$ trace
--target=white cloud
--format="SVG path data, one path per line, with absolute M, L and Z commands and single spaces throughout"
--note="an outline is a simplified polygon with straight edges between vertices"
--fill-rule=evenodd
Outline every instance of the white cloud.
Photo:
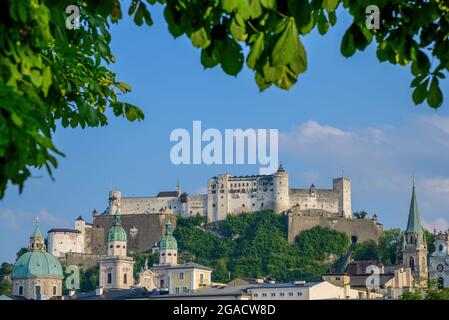
M 34 223 L 37 216 L 39 216 L 41 222 L 47 226 L 56 227 L 62 227 L 67 225 L 66 220 L 58 218 L 45 210 L 44 209 L 40 210 L 38 214 L 19 210 L 14 210 L 7 208 L 2 208 L 0 211 L 0 220 L 2 224 L 6 226 L 9 230 L 14 231 L 20 230 L 24 227 L 29 230 Z
M 449 117 L 435 116 L 418 116 L 406 119 L 399 125 L 385 124 L 368 128 L 340 128 L 310 120 L 280 134 L 280 150 L 294 159 L 293 161 L 300 161 L 305 170 L 312 169 L 320 173 L 312 176 L 303 174 L 304 180 L 315 178 L 322 184 L 328 184 L 331 178 L 341 174 L 343 168 L 346 176 L 353 180 L 353 207 L 361 209 L 369 208 L 377 212 L 386 219 L 403 224 L 407 214 L 410 199 L 412 176 L 416 175 L 419 206 L 423 220 L 434 221 L 449 214 L 449 180 Z M 290 181 L 293 186 L 297 181 Z
M 432 221 L 426 222 L 428 221 L 424 220 L 422 221 L 423 227 L 427 230 L 432 232 L 435 228 L 436 231 L 445 231 L 449 229 L 449 224 L 448 220 L 445 219 L 440 217 Z

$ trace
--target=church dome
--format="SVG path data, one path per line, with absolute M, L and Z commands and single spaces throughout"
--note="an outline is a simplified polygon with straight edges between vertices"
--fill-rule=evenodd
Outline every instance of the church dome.
M 108 241 L 127 241 L 127 236 L 124 228 L 122 227 L 121 222 L 121 216 L 119 208 L 117 208 L 114 215 L 114 219 L 113 224 L 111 228 L 108 233 Z
M 46 253 L 45 241 L 39 227 L 39 220 L 37 217 L 35 229 L 30 238 L 29 251 L 20 256 L 13 267 L 12 278 L 18 278 L 25 277 L 23 278 L 38 277 L 52 277 L 63 278 L 63 272 L 61 264 L 56 257 L 47 252 Z
M 127 241 L 127 237 L 126 233 L 124 229 L 121 225 L 114 225 L 116 226 L 112 226 L 108 233 L 108 241 Z
M 12 274 L 12 278 L 27 277 L 56 277 L 63 278 L 63 272 L 61 264 L 54 256 L 47 252 L 35 251 L 31 252 L 27 252 L 21 256 L 19 258 L 14 265 Z
M 166 226 L 165 233 L 160 242 L 160 250 L 177 250 L 177 242 L 173 235 L 172 236 L 173 231 L 171 222 L 169 220 L 166 224 Z

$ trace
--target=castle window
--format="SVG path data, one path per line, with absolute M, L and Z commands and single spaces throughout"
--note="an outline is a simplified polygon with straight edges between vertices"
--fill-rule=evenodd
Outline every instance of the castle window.
M 412 257 L 410 257 L 409 264 L 409 266 L 413 272 L 415 269 L 414 258 Z
M 107 275 L 107 283 L 110 284 L 112 283 L 112 275 L 113 274 L 109 273 Z
M 123 279 L 123 283 L 126 284 L 127 284 L 127 275 L 125 272 Z
M 24 287 L 23 286 L 19 286 L 19 291 L 18 289 L 19 293 L 19 296 L 22 296 L 23 295 Z
M 56 285 L 53 285 L 53 295 L 55 296 L 57 293 L 57 289 Z
M 441 243 L 439 246 L 439 251 L 442 252 L 443 250 L 443 246 Z

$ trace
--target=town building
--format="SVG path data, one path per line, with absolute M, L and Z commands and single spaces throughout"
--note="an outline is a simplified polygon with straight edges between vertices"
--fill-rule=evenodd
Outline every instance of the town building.
M 11 278 L 13 286 L 12 295 L 24 297 L 27 299 L 43 300 L 62 295 L 62 288 L 63 272 L 61 264 L 54 256 L 46 251 L 45 239 L 39 228 L 39 220 L 37 217 L 35 229 L 30 238 L 28 251 L 19 257 L 14 265 Z
M 432 279 L 437 281 L 438 285 L 445 288 L 449 288 L 449 255 L 448 251 L 449 243 L 449 230 L 445 232 L 435 233 L 435 243 L 434 241 L 435 251 L 429 257 L 429 277 Z
M 114 222 L 112 228 L 108 231 L 107 246 L 108 250 L 107 255 L 102 257 L 99 262 L 99 268 L 100 272 L 99 279 L 99 286 L 104 289 L 127 289 L 134 285 L 133 272 L 133 266 L 134 262 L 132 258 L 127 256 L 127 236 L 125 231 L 121 225 L 120 209 L 116 207 L 114 215 Z

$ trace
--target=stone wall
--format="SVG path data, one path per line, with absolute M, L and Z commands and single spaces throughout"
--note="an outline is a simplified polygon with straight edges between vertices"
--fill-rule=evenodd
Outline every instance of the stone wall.
M 58 260 L 66 266 L 75 265 L 84 270 L 88 270 L 98 265 L 98 263 L 102 255 L 92 254 L 71 253 L 67 253 L 62 257 Z
M 373 240 L 377 242 L 380 236 L 383 235 L 383 225 L 372 219 L 351 219 L 339 217 L 331 217 L 333 218 L 318 216 L 308 216 L 293 214 L 289 214 L 288 221 L 288 241 L 292 243 L 294 242 L 295 237 L 303 231 L 318 226 L 326 227 L 335 230 L 346 233 L 349 237 L 356 236 L 359 243 L 367 240 Z
M 122 214 L 121 217 L 122 224 L 127 234 L 128 241 L 127 245 L 128 251 L 128 255 L 138 252 L 150 252 L 155 243 L 159 242 L 163 235 L 167 219 L 169 219 L 174 227 L 176 226 L 176 216 L 172 214 L 161 213 L 155 214 L 146 214 Z M 113 215 L 103 214 L 101 215 L 95 215 L 93 218 L 93 229 L 104 229 L 103 237 L 100 239 L 99 235 L 91 241 L 93 247 L 105 246 L 107 239 L 107 231 L 111 228 L 113 220 Z

